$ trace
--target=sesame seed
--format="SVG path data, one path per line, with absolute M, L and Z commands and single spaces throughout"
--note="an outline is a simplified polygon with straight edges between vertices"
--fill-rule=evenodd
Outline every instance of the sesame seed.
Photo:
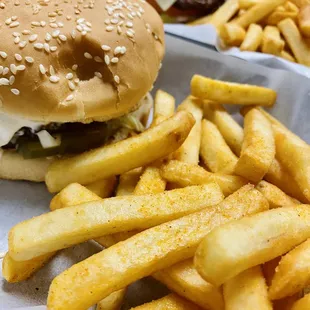
M 54 67 L 51 65 L 50 64 L 49 71 L 50 75 L 56 75 L 56 73 Z
M 105 19 L 104 23 L 107 25 L 111 24 L 110 23 L 110 19 Z
M 43 27 L 47 26 L 46 25 L 46 22 L 44 21 L 40 21 L 40 25 Z
M 23 29 L 22 34 L 27 35 L 28 35 L 32 32 L 29 30 L 24 30 Z
M 83 31 L 83 27 L 81 25 L 77 25 L 76 28 L 79 32 L 82 32 Z
M 25 65 L 20 65 L 16 67 L 17 71 L 24 71 L 26 69 Z
M 110 64 L 110 57 L 107 55 L 105 55 L 104 60 L 107 66 L 108 65 Z
M 117 26 L 117 30 L 118 34 L 121 34 L 122 32 L 122 30 L 120 26 Z
M 114 26 L 110 26 L 112 25 L 108 26 L 107 25 L 106 30 L 108 32 L 110 32 L 114 30 Z
M 48 54 L 50 52 L 50 48 L 48 43 L 44 43 L 44 49 Z
M 131 38 L 134 36 L 132 32 L 128 30 L 129 31 L 126 31 L 127 36 Z
M 22 61 L 22 56 L 20 54 L 16 54 L 14 55 L 16 60 L 18 61 Z
M 47 32 L 45 36 L 45 41 L 49 42 L 52 38 L 51 34 Z
M 76 31 L 74 30 L 72 30 L 71 35 L 72 39 L 75 39 L 76 37 Z
M 111 19 L 111 23 L 115 25 L 116 24 L 120 21 L 117 19 Z
M 3 70 L 3 75 L 5 75 L 9 73 L 9 68 L 7 67 L 6 66 Z
M 118 57 L 114 57 L 111 59 L 111 63 L 115 64 L 118 63 L 119 59 Z
M 101 63 L 103 62 L 102 58 L 98 56 L 95 56 L 94 59 L 96 62 Z
M 131 14 L 134 18 L 136 16 L 136 12 L 131 12 Z
M 122 46 L 121 50 L 121 54 L 124 55 L 125 54 L 127 50 L 125 46 Z
M 9 26 L 10 28 L 14 28 L 19 26 L 21 24 L 19 22 L 15 21 L 16 22 L 12 22 Z
M 133 23 L 129 21 L 126 23 L 126 27 L 131 28 L 133 27 Z
M 60 36 L 59 34 L 59 39 L 63 42 L 67 41 L 67 37 L 65 35 L 61 34 Z
M 75 85 L 71 80 L 70 82 L 69 80 L 68 85 L 70 89 L 71 90 L 75 90 L 76 86 Z
M 125 19 L 125 17 L 123 13 L 119 13 L 119 16 L 123 19 Z
M 79 84 L 80 81 L 79 78 L 75 78 L 74 80 L 75 84 Z
M 72 73 L 68 73 L 66 76 L 66 79 L 71 80 L 73 78 L 73 74 Z
M 122 47 L 121 46 L 117 46 L 114 50 L 114 55 L 117 55 L 121 53 L 122 49 Z
M 20 35 L 20 33 L 18 32 L 13 32 L 12 36 L 13 35 L 15 37 L 19 37 Z
M 0 85 L 9 85 L 9 80 L 5 78 L 0 78 Z
M 30 25 L 35 26 L 40 26 L 40 22 L 36 21 L 34 21 L 30 23 L 32 24 Z
M 52 32 L 52 37 L 55 38 L 59 36 L 60 32 L 59 30 L 56 30 Z
M 17 68 L 15 64 L 10 64 L 10 71 L 15 75 L 17 72 Z
M 55 23 L 51 23 L 48 25 L 52 28 L 56 28 L 59 26 Z
M 33 42 L 37 40 L 38 36 L 37 34 L 32 34 L 29 38 L 29 42 Z
M 127 13 L 128 19 L 129 17 L 132 21 L 133 20 L 133 16 L 129 13 Z
M 61 22 L 58 22 L 57 24 L 59 28 L 63 28 L 64 26 L 65 25 Z
M 34 47 L 39 50 L 43 49 L 43 47 L 44 47 L 42 43 L 36 43 L 35 42 Z
M 120 83 L 120 79 L 118 75 L 116 75 L 114 76 L 114 80 L 118 85 Z
M 83 30 L 81 34 L 83 35 L 81 36 L 83 36 L 87 35 L 87 31 Z
M 16 44 L 18 44 L 20 41 L 20 37 L 15 37 L 14 42 Z
M 77 21 L 78 24 L 83 23 L 85 20 L 85 18 L 79 18 Z
M 49 15 L 47 16 L 51 17 L 55 17 L 58 15 L 54 12 L 51 12 L 47 14 Z
M 0 56 L 4 59 L 8 58 L 7 57 L 7 53 L 3 51 L 0 51 Z
M 138 10 L 137 15 L 140 19 L 142 16 L 140 12 Z
M 88 59 L 92 59 L 93 57 L 90 53 L 86 52 L 84 53 L 84 57 Z
M 111 47 L 107 45 L 103 45 L 101 46 L 102 50 L 107 52 L 111 50 Z
M 34 59 L 32 57 L 28 56 L 25 57 L 26 62 L 31 63 L 35 62 L 34 61 Z
M 9 81 L 10 85 L 13 85 L 15 81 L 15 76 L 13 75 L 14 76 L 10 76 Z
M 69 15 L 67 15 L 66 18 L 67 20 L 71 20 L 73 18 Z
M 4 73 L 3 72 L 3 68 L 4 70 L 3 66 L 0 66 L 0 74 Z
M 50 46 L 50 50 L 51 52 L 55 52 L 57 50 L 57 46 Z
M 40 73 L 43 75 L 47 74 L 46 73 L 46 70 L 44 66 L 41 64 L 39 66 Z
M 54 83 L 58 83 L 60 79 L 58 76 L 53 75 L 49 77 L 50 82 Z
M 75 71 L 77 70 L 78 66 L 79 65 L 75 64 L 72 66 L 72 70 Z
M 13 88 L 12 90 L 11 88 L 11 92 L 15 95 L 19 95 L 20 93 L 21 92 L 17 89 Z
M 86 24 L 88 27 L 92 27 L 92 24 L 90 22 L 86 22 Z
M 70 101 L 73 100 L 74 96 L 71 94 L 67 96 L 66 101 Z
M 102 78 L 102 74 L 99 72 L 95 72 L 95 76 L 99 78 Z
M 12 23 L 12 19 L 10 18 L 9 18 L 5 20 L 5 24 L 8 25 L 10 25 Z

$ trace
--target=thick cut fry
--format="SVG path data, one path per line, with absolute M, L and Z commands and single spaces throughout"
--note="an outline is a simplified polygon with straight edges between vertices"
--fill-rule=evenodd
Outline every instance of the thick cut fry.
M 187 137 L 195 122 L 191 114 L 183 111 L 176 114 L 172 117 L 156 126 L 149 129 L 138 135 L 113 144 L 109 145 L 75 156 L 57 161 L 49 167 L 46 177 L 46 184 L 51 192 L 55 192 L 60 190 L 70 183 L 77 182 L 81 184 L 87 184 L 103 178 L 107 178 L 114 175 L 121 174 L 134 168 L 146 165 L 156 160 L 164 157 L 180 147 Z
M 116 185 L 116 177 L 114 176 L 110 177 L 110 178 L 97 181 L 87 185 L 86 186 L 89 190 L 97 195 L 102 198 L 106 198 L 111 197 Z
M 306 310 L 310 309 L 310 294 L 306 294 L 304 297 L 295 302 L 292 306 L 291 310 Z
M 124 299 L 126 293 L 126 289 L 122 289 L 112 293 L 107 297 L 101 300 L 97 305 L 96 310 L 118 310 L 120 309 Z
M 286 19 L 281 21 L 278 25 L 278 27 L 293 53 L 298 62 L 305 65 L 310 66 L 310 48 L 306 43 L 302 37 L 300 33 L 298 28 L 292 19 Z
M 227 46 L 240 46 L 244 39 L 246 35 L 246 33 L 244 29 L 240 26 L 236 24 L 230 23 L 226 23 L 219 28 L 219 33 L 221 38 Z
M 273 309 L 268 297 L 267 286 L 263 275 L 260 266 L 256 266 L 241 273 L 228 281 L 223 285 L 223 289 L 225 304 L 225 310 L 251 310 L 257 307 L 261 310 L 271 310 Z
M 264 21 L 265 24 L 272 26 L 277 26 L 278 23 L 283 20 L 287 18 L 290 18 L 295 21 L 297 19 L 298 13 L 299 12 L 282 11 L 284 12 L 279 11 L 275 11 L 267 17 Z
M 121 175 L 119 179 L 119 183 L 116 192 L 116 196 L 125 196 L 132 195 L 137 184 L 142 174 L 142 168 L 137 168 L 132 170 Z
M 267 209 L 269 205 L 262 195 L 249 184 L 230 196 L 217 206 L 203 210 L 176 220 L 148 229 L 93 256 L 73 266 L 55 278 L 51 285 L 48 300 L 48 309 L 67 309 L 85 309 L 111 293 L 143 277 L 170 266 L 193 255 L 197 246 L 202 238 L 215 227 L 232 220 Z
M 60 209 L 31 219 L 18 224 L 11 229 L 9 235 L 9 252 L 12 258 L 16 260 L 27 260 L 47 253 L 102 236 L 124 231 L 135 229 L 144 229 L 191 213 L 216 204 L 223 200 L 223 195 L 219 187 L 216 183 L 211 183 L 205 185 L 185 188 L 154 195 L 116 197 L 87 203 L 72 207 Z
M 230 20 L 237 12 L 239 8 L 239 5 L 238 0 L 228 0 L 214 13 L 213 14 L 209 21 L 209 23 L 213 25 L 217 28 L 221 26 Z
M 268 201 L 269 203 L 270 209 L 274 208 L 285 207 L 292 207 L 301 203 L 297 200 L 285 194 L 284 192 L 274 185 L 265 181 L 261 181 L 257 184 L 256 189 L 258 190 L 263 194 Z
M 264 0 L 239 0 L 239 5 L 240 9 L 246 9 L 246 10 L 255 5 L 263 1 Z
M 203 280 L 194 267 L 192 259 L 182 262 L 165 269 L 158 271 L 152 276 L 164 284 L 171 290 L 200 306 L 202 309 L 211 310 L 224 310 L 224 303 L 221 290 L 215 287 L 204 280 Z
M 272 299 L 280 299 L 289 296 L 293 295 L 297 293 L 306 287 L 310 284 L 310 241 L 309 239 L 298 246 L 287 254 L 283 256 L 277 268 L 270 287 L 269 292 L 269 297 Z
M 236 19 L 234 22 L 235 23 L 240 26 L 244 28 L 247 28 L 250 24 L 255 23 L 259 21 L 273 12 L 274 8 L 275 10 L 277 6 L 284 4 L 287 0 L 275 0 L 271 1 L 262 1 L 259 3 L 253 6 L 244 14 Z
M 270 123 L 258 109 L 251 109 L 246 115 L 244 119 L 244 139 L 240 157 L 235 168 L 235 173 L 254 182 L 260 181 L 268 171 L 275 156 L 275 143 L 272 128 Z
M 300 206 L 274 209 L 229 223 L 215 229 L 204 238 L 197 251 L 195 257 L 195 266 L 202 277 L 207 281 L 215 285 L 220 285 L 245 270 L 254 266 L 264 263 L 289 251 L 294 247 L 310 237 L 310 209 L 309 205 L 298 205 Z
M 237 156 L 233 153 L 225 141 L 217 127 L 211 122 L 205 119 L 201 122 L 201 141 L 200 154 L 204 163 L 209 169 L 211 171 L 216 173 L 217 172 L 221 173 L 232 174 L 235 168 L 235 166 L 238 160 Z
M 156 93 L 154 103 L 154 120 L 152 125 L 155 125 L 160 123 L 173 115 L 175 110 L 175 98 L 169 94 L 159 89 Z
M 310 37 L 310 4 L 303 6 L 300 10 L 299 14 L 298 15 L 298 20 L 299 28 L 303 36 L 308 37 Z
M 271 89 L 252 85 L 244 84 L 240 84 L 215 80 L 198 75 L 194 75 L 191 82 L 191 91 L 193 96 L 203 99 L 225 104 L 250 105 L 254 105 L 271 106 L 275 103 L 277 95 L 275 91 Z
M 281 57 L 287 60 L 292 62 L 296 62 L 296 60 L 293 55 L 292 55 L 288 52 L 284 50 L 281 52 Z
M 241 51 L 256 51 L 259 47 L 261 44 L 263 36 L 263 31 L 261 26 L 256 24 L 251 24 L 248 29 L 245 37 L 244 40 L 241 45 L 240 48 Z
M 183 110 L 191 113 L 194 117 L 196 122 L 189 135 L 185 141 L 182 145 L 174 154 L 174 158 L 181 161 L 191 163 L 198 164 L 199 160 L 199 153 L 201 138 L 201 122 L 203 113 L 200 100 L 194 98 L 190 96 L 184 100 L 178 107 L 177 111 L 181 111 Z
M 194 185 L 205 184 L 211 182 L 215 182 L 219 185 L 225 196 L 227 196 L 238 190 L 240 188 L 248 183 L 245 179 L 241 177 L 221 174 L 214 174 L 207 171 L 203 168 L 201 166 L 185 163 L 178 161 L 171 161 L 161 167 L 161 174 L 167 181 L 175 183 L 180 187 L 184 187 Z
M 222 105 L 216 104 L 209 104 L 205 101 L 204 108 L 204 116 L 216 125 L 218 129 L 222 135 L 224 139 L 233 152 L 238 156 L 240 155 L 242 143 L 244 138 L 244 134 L 242 128 L 225 109 Z
M 170 294 L 162 298 L 142 305 L 137 307 L 131 308 L 131 310 L 200 310 L 201 308 L 194 304 L 182 298 L 175 294 Z
M 277 27 L 273 26 L 266 26 L 263 32 L 262 44 L 261 48 L 263 53 L 271 54 L 273 55 L 280 56 L 282 51 L 283 51 L 285 43 L 284 42 L 280 37 L 280 33 Z

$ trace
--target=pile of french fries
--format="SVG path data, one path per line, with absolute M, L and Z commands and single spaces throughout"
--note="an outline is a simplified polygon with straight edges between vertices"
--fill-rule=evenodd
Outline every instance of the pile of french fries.
M 310 67 L 310 0 L 227 0 L 216 12 L 211 15 L 196 21 L 192 24 L 211 24 L 216 27 L 224 45 L 239 47 L 241 51 L 259 51 L 263 53 L 270 54 L 280 57 L 292 62 L 296 62 Z
M 153 125 L 149 129 L 135 137 L 54 163 L 50 168 L 46 180 L 48 188 L 56 194 L 50 204 L 50 212 L 19 223 L 10 230 L 7 252 L 3 260 L 3 275 L 8 282 L 24 281 L 50 260 L 58 251 L 91 239 L 104 247 L 102 251 L 74 265 L 56 277 L 51 283 L 47 303 L 48 310 L 85 310 L 97 303 L 97 310 L 115 310 L 121 308 L 128 285 L 146 276 L 152 276 L 170 289 L 172 294 L 133 309 L 195 309 L 217 310 L 290 309 L 295 310 L 310 309 L 310 294 L 306 294 L 310 280 L 310 206 L 304 204 L 310 202 L 310 146 L 261 108 L 274 106 L 277 96 L 274 90 L 258 86 L 229 83 L 195 75 L 191 82 L 191 95 L 175 109 L 175 99 L 161 90 L 156 93 Z M 224 108 L 223 103 L 243 106 L 240 111 L 244 118 L 244 127 L 240 126 Z

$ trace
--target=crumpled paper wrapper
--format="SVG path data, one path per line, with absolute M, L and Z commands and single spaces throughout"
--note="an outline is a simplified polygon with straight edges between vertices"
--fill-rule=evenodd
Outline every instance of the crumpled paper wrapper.
M 278 92 L 278 100 L 274 108 L 270 110 L 272 114 L 310 143 L 310 108 L 309 104 L 310 94 L 310 84 L 308 79 L 298 74 L 282 70 L 276 70 L 249 63 L 236 58 L 223 55 L 204 47 L 167 35 L 167 53 L 154 90 L 160 88 L 174 95 L 179 104 L 190 92 L 190 79 L 196 73 L 223 80 L 254 84 L 271 87 Z M 50 283 L 55 276 L 70 266 L 101 250 L 99 246 L 92 242 L 88 242 L 62 251 L 43 268 L 28 280 L 21 283 L 10 284 L 0 277 L 0 310 L 15 309 L 45 309 L 46 299 Z M 7 251 L 7 235 L 9 230 L 14 224 L 37 215 L 47 212 L 51 196 L 47 191 L 44 184 L 37 184 L 26 182 L 20 182 L 0 181 L 0 252 Z M 130 286 L 124 307 L 126 309 L 162 296 L 167 293 L 167 289 L 149 277 Z

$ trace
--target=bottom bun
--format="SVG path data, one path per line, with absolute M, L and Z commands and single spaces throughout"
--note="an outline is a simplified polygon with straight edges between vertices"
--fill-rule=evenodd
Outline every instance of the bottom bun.
M 53 159 L 42 158 L 32 159 L 24 159 L 22 155 L 13 150 L 4 150 L 1 155 L 0 162 L 0 179 L 19 180 L 24 180 L 36 182 L 43 182 L 45 178 L 45 175 L 50 164 L 52 163 Z

